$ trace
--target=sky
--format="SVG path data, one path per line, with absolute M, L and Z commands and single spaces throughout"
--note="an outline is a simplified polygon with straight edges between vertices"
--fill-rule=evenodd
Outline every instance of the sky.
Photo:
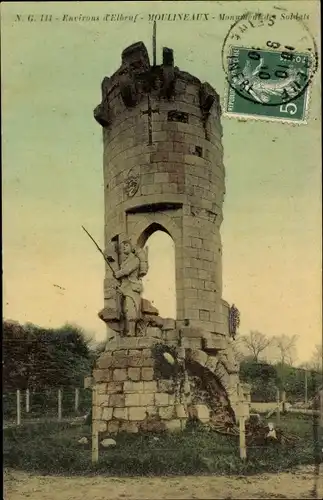
M 233 20 L 220 20 L 220 14 L 235 15 L 254 9 L 257 2 L 191 2 L 9 2 L 1 3 L 2 86 L 3 266 L 4 318 L 51 327 L 60 326 L 66 322 L 76 323 L 100 340 L 105 339 L 106 327 L 96 315 L 103 306 L 104 262 L 81 229 L 83 224 L 103 247 L 104 237 L 103 169 L 102 164 L 103 149 L 101 128 L 93 118 L 93 109 L 102 100 L 100 87 L 103 77 L 112 75 L 120 65 L 122 49 L 139 40 L 145 42 L 151 58 L 152 25 L 148 13 L 210 13 L 208 21 L 159 21 L 157 27 L 157 63 L 161 62 L 162 46 L 173 47 L 176 65 L 212 85 L 223 98 L 227 85 L 221 61 L 221 48 Z M 321 210 L 320 77 L 317 73 L 310 89 L 309 118 L 306 126 L 222 117 L 226 192 L 222 229 L 223 253 L 223 298 L 239 307 L 241 314 L 240 334 L 256 329 L 268 335 L 299 335 L 298 354 L 300 362 L 309 359 L 315 344 L 321 343 Z M 155 233 L 149 241 L 150 271 L 145 280 L 145 296 L 153 301 L 163 316 L 173 316 L 175 307 L 173 245 L 167 236 Z M 308 14 L 307 25 L 314 38 L 319 39 L 319 1 L 279 1 L 279 9 L 285 8 L 291 13 Z M 109 14 L 138 15 L 135 21 L 104 21 L 104 15 Z M 275 2 L 258 2 L 264 13 L 275 12 Z M 40 21 L 40 14 L 52 16 L 52 21 Z M 81 20 L 86 15 L 100 18 L 92 21 Z

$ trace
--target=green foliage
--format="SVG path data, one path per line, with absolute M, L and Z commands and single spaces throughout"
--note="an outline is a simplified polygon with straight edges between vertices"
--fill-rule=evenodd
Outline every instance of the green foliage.
M 297 401 L 303 401 L 305 393 L 305 385 L 307 382 L 307 393 L 308 399 L 312 399 L 317 392 L 322 380 L 322 374 L 318 372 L 296 368 L 285 363 L 277 363 L 275 367 L 277 374 L 277 384 L 280 390 L 285 390 L 288 397 L 288 401 L 292 402 Z
M 24 390 L 28 388 L 32 390 L 38 390 L 50 387 L 77 387 L 83 385 L 84 376 L 90 372 L 92 362 L 88 342 L 82 329 L 76 326 L 67 324 L 57 329 L 45 329 L 29 323 L 24 326 L 14 322 L 3 321 L 3 385 L 5 391 L 12 391 L 18 389 Z
M 99 473 L 111 475 L 173 475 L 213 473 L 218 474 L 250 474 L 266 471 L 278 472 L 297 465 L 314 463 L 314 447 L 312 434 L 312 422 L 310 418 L 286 415 L 282 417 L 282 427 L 286 427 L 291 432 L 296 432 L 302 438 L 299 444 L 291 446 L 278 445 L 256 448 L 248 448 L 246 462 L 241 461 L 239 457 L 238 438 L 225 436 L 193 426 L 189 429 L 179 433 L 158 435 L 158 440 L 152 433 L 132 435 L 120 434 L 116 437 L 117 447 L 100 450 L 100 459 L 97 465 L 91 465 L 91 439 L 90 428 L 85 426 L 73 426 L 66 424 L 38 424 L 36 433 L 34 425 L 4 430 L 4 466 L 48 474 L 88 474 Z M 88 445 L 81 445 L 77 442 L 82 436 L 87 436 L 89 441 Z
M 240 376 L 242 381 L 251 384 L 251 393 L 252 401 L 270 402 L 275 400 L 277 388 L 286 391 L 286 395 L 289 402 L 304 401 L 305 391 L 306 375 L 305 370 L 297 368 L 285 363 L 278 363 L 274 365 L 263 362 L 258 362 L 250 358 L 242 361 L 240 365 Z M 322 374 L 312 371 L 307 371 L 307 393 L 308 399 L 312 399 L 316 393 L 320 384 L 322 378 Z
M 253 401 L 261 401 L 263 402 L 275 400 L 276 396 L 277 373 L 275 367 L 267 363 L 262 362 L 258 362 L 253 359 L 241 361 L 240 368 L 240 374 L 241 380 L 250 384 L 251 384 L 251 396 Z
M 30 365 L 33 361 L 32 345 L 31 343 L 32 337 L 27 335 L 27 331 L 18 322 L 9 322 L 3 321 L 3 335 L 2 333 L 3 357 L 3 383 L 4 389 L 19 388 L 24 389 L 27 387 L 30 376 Z
M 263 383 L 267 383 L 271 380 L 276 380 L 277 376 L 276 370 L 274 366 L 270 364 L 263 362 L 257 362 L 253 360 L 243 360 L 240 366 L 240 373 L 243 379 L 249 379 L 253 380 L 254 379 L 261 378 Z

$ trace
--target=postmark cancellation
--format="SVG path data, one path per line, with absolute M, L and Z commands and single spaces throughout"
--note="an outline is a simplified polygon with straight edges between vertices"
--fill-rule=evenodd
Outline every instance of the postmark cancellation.
M 228 82 L 226 90 L 224 112 L 224 116 L 246 117 L 274 121 L 286 121 L 294 123 L 306 123 L 307 121 L 310 92 L 309 80 L 311 64 L 308 54 L 302 53 L 279 52 L 274 50 L 254 50 L 243 47 L 232 46 L 231 51 L 231 62 Z
M 314 38 L 302 20 L 297 20 L 293 18 L 283 21 L 275 15 L 267 18 L 258 14 L 248 13 L 232 25 L 224 41 L 222 49 L 222 62 L 227 83 L 224 104 L 224 115 L 231 117 L 242 117 L 248 119 L 257 119 L 269 121 L 281 121 L 293 123 L 307 123 L 311 85 L 318 66 L 318 53 L 316 43 Z

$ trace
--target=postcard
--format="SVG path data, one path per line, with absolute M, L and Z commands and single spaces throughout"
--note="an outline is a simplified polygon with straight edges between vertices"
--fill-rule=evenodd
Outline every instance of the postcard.
M 98 499 L 322 498 L 323 402 L 321 256 L 322 252 L 320 6 L 318 0 L 215 1 L 5 2 L 1 4 L 2 85 L 3 371 L 4 480 L 7 499 L 58 500 Z

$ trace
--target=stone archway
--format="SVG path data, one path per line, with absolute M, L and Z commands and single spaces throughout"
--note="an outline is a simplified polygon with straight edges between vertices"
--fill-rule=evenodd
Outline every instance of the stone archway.
M 173 239 L 170 233 L 166 230 L 164 226 L 156 222 L 153 222 L 142 232 L 137 241 L 138 245 L 142 248 L 143 248 L 148 240 L 154 233 L 158 232 L 162 232 L 168 235 L 173 241 Z
M 176 319 L 177 314 L 176 293 L 175 251 L 175 245 L 173 239 L 163 227 L 154 223 L 149 226 L 141 236 L 139 244 L 147 248 L 148 254 L 149 270 L 147 274 L 143 279 L 143 288 L 144 286 L 143 298 L 147 299 L 158 309 L 160 316 Z
M 155 213 L 138 214 L 127 216 L 129 229 L 129 233 L 134 241 L 141 246 L 143 246 L 148 237 L 157 229 L 165 232 L 171 236 L 175 244 L 175 249 L 181 246 L 182 238 L 182 232 L 180 227 L 176 224 L 171 216 L 165 213 Z M 133 216 L 137 220 L 134 222 L 130 221 Z
M 160 212 L 152 212 L 154 213 L 136 214 L 127 214 L 127 223 L 128 233 L 131 237 L 132 241 L 142 248 L 147 241 L 156 231 L 160 231 L 164 233 L 172 239 L 174 245 L 175 275 L 175 280 L 176 314 L 174 315 L 176 319 L 183 319 L 184 309 L 183 280 L 183 263 L 182 230 L 171 214 Z

